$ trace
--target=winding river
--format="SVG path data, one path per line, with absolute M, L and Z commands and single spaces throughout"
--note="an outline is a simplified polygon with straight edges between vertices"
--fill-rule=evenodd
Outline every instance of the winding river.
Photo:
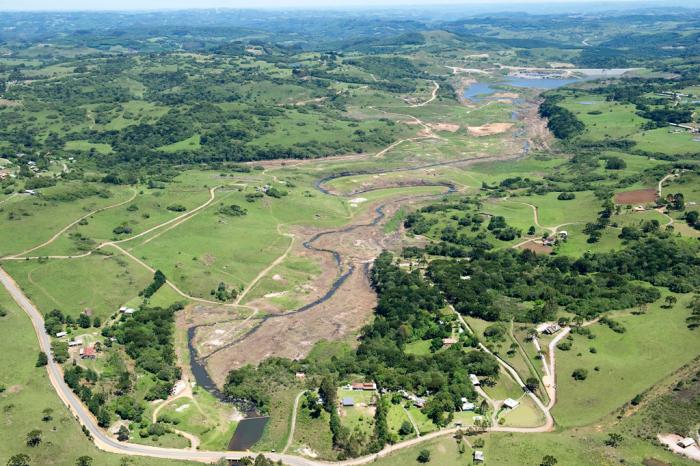
M 346 233 L 359 228 L 375 226 L 385 218 L 385 203 L 375 208 L 375 215 L 369 223 L 352 225 L 344 228 L 317 233 L 302 244 L 304 248 L 317 252 L 331 254 L 336 264 L 338 276 L 323 296 L 294 310 L 281 314 L 266 316 L 260 319 L 254 327 L 239 337 L 204 357 L 199 356 L 194 344 L 197 329 L 217 324 L 204 324 L 188 328 L 187 335 L 191 372 L 197 385 L 201 386 L 222 402 L 233 402 L 243 409 L 247 417 L 240 423 L 229 445 L 234 447 L 238 450 L 251 448 L 261 437 L 268 418 L 259 415 L 253 407 L 227 397 L 217 386 L 207 371 L 206 362 L 208 358 L 222 350 L 232 346 L 255 333 L 266 320 L 282 318 L 307 311 L 331 299 L 337 291 L 356 270 L 355 264 L 350 264 L 344 269 L 341 254 L 336 250 L 313 246 L 319 239 L 330 234 Z M 438 162 L 412 167 L 400 167 L 391 169 L 346 171 L 326 176 L 315 181 L 314 185 L 317 190 L 326 195 L 338 195 L 323 186 L 328 182 L 341 177 L 402 172 L 465 163 L 482 163 L 492 161 L 503 160 L 503 156 L 484 156 Z M 416 183 L 416 186 L 440 186 L 448 189 L 445 193 L 438 195 L 428 194 L 393 200 L 397 203 L 404 200 L 434 197 L 456 192 L 456 186 L 448 182 L 422 183 Z M 529 151 L 529 143 L 526 139 L 520 152 L 512 157 L 511 160 L 519 160 L 525 157 Z M 370 264 L 366 263 L 362 269 L 362 273 L 369 277 Z M 353 193 L 357 194 L 385 188 L 374 188 Z M 522 136 L 525 131 L 519 131 L 514 137 Z

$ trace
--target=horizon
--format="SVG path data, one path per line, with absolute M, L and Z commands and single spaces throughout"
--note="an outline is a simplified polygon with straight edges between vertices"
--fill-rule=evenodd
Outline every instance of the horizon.
M 247 0 L 206 0 L 205 2 L 193 0 L 148 0 L 144 1 L 132 0 L 106 0 L 98 6 L 91 0 L 68 0 L 61 3 L 61 7 L 56 7 L 54 3 L 48 0 L 27 0 L 19 6 L 16 1 L 0 0 L 0 11 L 21 13 L 58 12 L 62 13 L 79 12 L 119 12 L 142 13 L 183 11 L 228 10 L 286 10 L 344 11 L 357 10 L 371 11 L 414 8 L 425 10 L 476 8 L 475 14 L 487 12 L 503 12 L 508 7 L 516 6 L 521 7 L 528 13 L 551 6 L 558 10 L 581 11 L 588 9 L 599 11 L 621 9 L 638 9 L 673 6 L 688 8 L 700 8 L 700 0 L 670 2 L 657 0 L 642 1 L 628 0 L 603 1 L 597 0 L 510 0 L 506 1 L 462 0 L 442 0 L 435 2 L 396 0 L 382 0 L 375 2 L 368 0 L 339 0 L 330 5 L 320 0 L 263 0 L 259 1 Z

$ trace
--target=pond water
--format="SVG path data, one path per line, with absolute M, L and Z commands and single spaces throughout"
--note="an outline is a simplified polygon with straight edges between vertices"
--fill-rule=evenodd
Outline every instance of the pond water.
M 232 438 L 228 446 L 229 451 L 242 451 L 250 449 L 262 436 L 265 426 L 269 419 L 268 417 L 254 417 L 250 418 L 247 418 L 240 421 Z
M 509 86 L 543 90 L 553 89 L 577 82 L 581 82 L 583 79 L 573 78 L 569 79 L 559 78 L 531 78 L 509 77 L 498 83 L 477 82 L 464 89 L 463 97 L 473 102 L 480 102 L 489 98 L 489 96 L 499 91 L 496 87 L 500 85 L 505 85 Z

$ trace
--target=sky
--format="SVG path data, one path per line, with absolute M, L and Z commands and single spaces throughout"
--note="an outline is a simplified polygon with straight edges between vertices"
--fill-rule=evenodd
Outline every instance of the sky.
M 576 4 L 595 3 L 599 5 L 608 3 L 612 5 L 642 3 L 635 0 L 617 0 L 613 2 L 609 2 L 598 0 L 508 0 L 500 1 L 478 0 L 325 0 L 0 0 L 0 10 L 103 10 L 145 10 L 205 8 L 335 8 L 379 7 L 390 6 L 423 5 L 464 5 L 475 4 L 486 5 L 511 4 L 516 3 L 525 5 L 530 4 L 534 5 L 547 3 L 570 4 Z

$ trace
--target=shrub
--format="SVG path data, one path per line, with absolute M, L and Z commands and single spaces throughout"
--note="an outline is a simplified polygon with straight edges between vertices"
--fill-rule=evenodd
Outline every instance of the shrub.
M 568 192 L 561 192 L 557 197 L 558 200 L 572 200 L 576 197 L 574 193 Z
M 579 369 L 575 369 L 572 373 L 572 377 L 576 380 L 582 381 L 586 379 L 588 375 L 588 371 L 586 369 L 578 368 Z
M 421 450 L 417 458 L 417 461 L 421 463 L 428 463 L 430 460 L 431 455 L 429 450 L 425 449 Z
M 187 210 L 188 209 L 184 206 L 180 204 L 174 204 L 167 206 L 167 210 L 169 210 L 175 212 L 183 212 Z

